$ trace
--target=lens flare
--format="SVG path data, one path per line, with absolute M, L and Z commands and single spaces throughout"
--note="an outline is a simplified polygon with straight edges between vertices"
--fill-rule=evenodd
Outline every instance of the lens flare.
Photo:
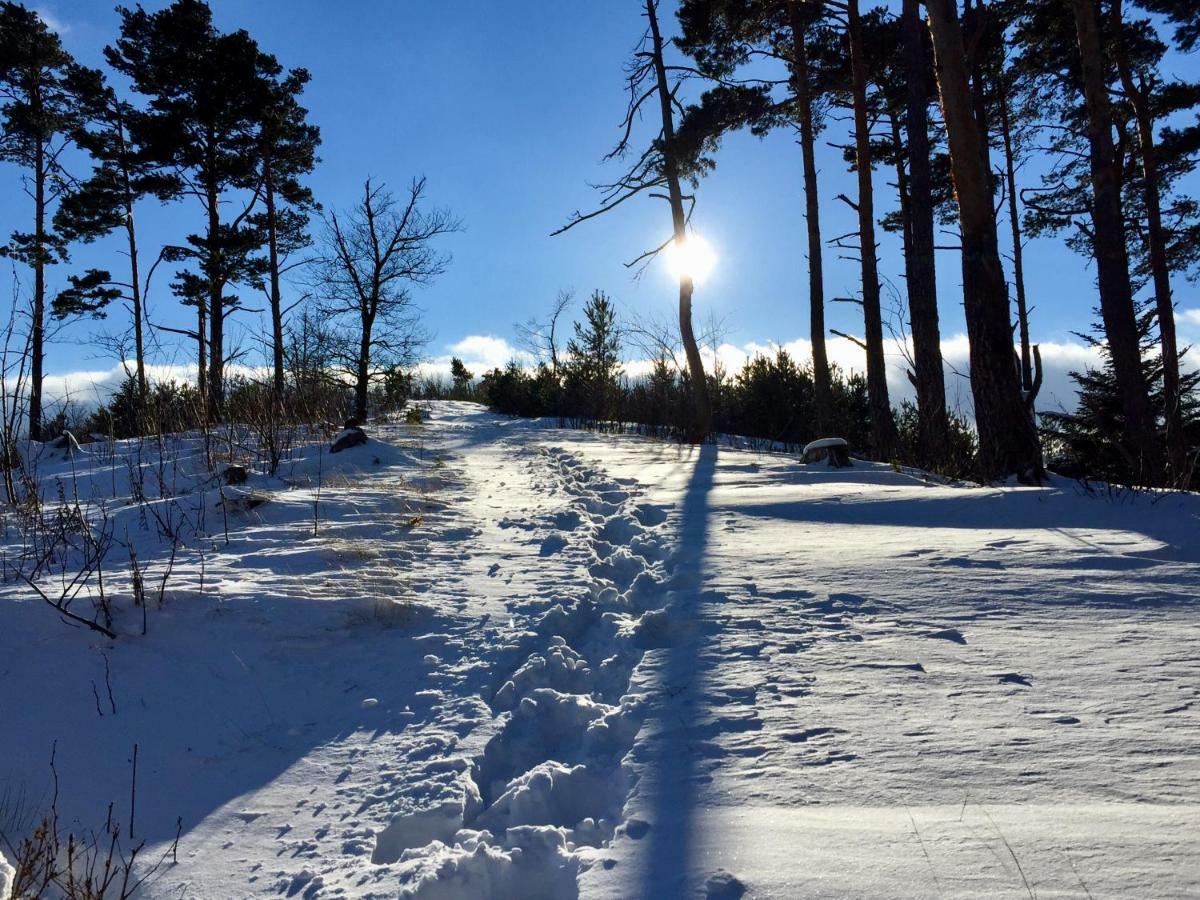
M 674 279 L 679 280 L 689 276 L 696 283 L 704 281 L 714 268 L 717 260 L 714 250 L 703 238 L 695 234 L 690 234 L 682 241 L 672 241 L 664 250 L 666 266 Z

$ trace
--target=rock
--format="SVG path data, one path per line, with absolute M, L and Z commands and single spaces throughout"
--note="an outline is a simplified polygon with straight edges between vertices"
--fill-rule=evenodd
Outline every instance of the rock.
M 230 465 L 225 468 L 222 476 L 226 484 L 231 485 L 243 484 L 248 480 L 248 472 L 245 466 L 239 465 Z
M 358 426 L 351 426 L 343 430 L 333 441 L 330 448 L 330 453 L 338 453 L 349 448 L 361 445 L 366 444 L 368 439 L 366 433 Z
M 80 450 L 80 445 L 78 441 L 72 433 L 68 431 L 64 431 L 62 435 L 50 442 L 50 446 L 54 449 L 63 451 L 66 456 L 70 457 Z
M 719 869 L 706 880 L 706 897 L 712 900 L 737 900 L 745 894 L 746 890 L 745 886 L 737 877 L 723 869 Z

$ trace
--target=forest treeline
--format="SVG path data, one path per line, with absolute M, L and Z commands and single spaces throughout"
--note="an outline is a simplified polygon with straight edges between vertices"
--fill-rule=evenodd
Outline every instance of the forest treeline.
M 807 228 L 794 242 L 807 259 L 807 286 L 795 299 L 809 311 L 812 359 L 754 359 L 739 373 L 706 370 L 692 309 L 696 287 L 686 270 L 680 277 L 678 327 L 651 334 L 653 370 L 633 380 L 611 370 L 601 320 L 612 306 L 593 297 L 579 331 L 560 354 L 554 329 L 568 306 L 560 297 L 547 320 L 523 327 L 540 364 L 490 372 L 477 389 L 496 409 L 589 422 L 620 419 L 696 441 L 722 430 L 789 442 L 841 431 L 862 455 L 956 473 L 1040 480 L 1048 459 L 1083 474 L 1132 484 L 1195 486 L 1200 430 L 1195 371 L 1181 363 L 1173 291 L 1200 263 L 1200 207 L 1184 190 L 1200 154 L 1200 82 L 1163 76 L 1169 55 L 1194 53 L 1200 43 L 1200 5 L 1191 0 L 907 0 L 862 9 L 858 0 L 680 0 L 667 36 L 658 0 L 636 0 L 645 31 L 625 69 L 628 105 L 609 159 L 619 170 L 590 211 L 572 214 L 557 234 L 646 198 L 664 202 L 672 218 L 661 242 L 629 261 L 634 268 L 690 241 L 690 217 L 723 136 L 737 130 L 794 138 Z M 102 70 L 79 65 L 36 12 L 16 2 L 0 2 L 0 158 L 20 169 L 30 213 L 2 250 L 29 277 L 8 324 L 0 369 L 5 459 L 21 433 L 43 440 L 64 423 L 47 421 L 43 398 L 45 344 L 55 324 L 87 316 L 121 320 L 110 350 L 129 367 L 129 380 L 96 421 L 130 433 L 231 420 L 258 403 L 280 419 L 355 416 L 404 401 L 428 337 L 411 295 L 446 270 L 445 237 L 461 227 L 452 212 L 432 205 L 420 177 L 395 192 L 367 178 L 357 199 L 340 212 L 323 208 L 307 183 L 318 161 L 321 134 L 302 103 L 309 72 L 284 66 L 245 31 L 221 31 L 203 0 L 177 0 L 157 12 L 124 7 Z M 1040 413 L 1036 404 L 1042 373 L 1022 252 L 1028 240 L 1053 234 L 1094 270 L 1095 327 L 1085 335 L 1104 355 L 1102 368 L 1076 373 L 1081 402 L 1074 413 Z M 903 334 L 916 403 L 894 407 L 887 380 L 878 250 L 880 231 L 896 232 L 903 249 Z M 973 428 L 947 407 L 939 309 L 962 304 L 969 338 Z M 828 361 L 825 309 L 831 301 L 852 302 L 863 313 L 861 335 L 841 335 L 862 347 L 864 375 L 841 373 Z M 195 229 L 181 244 L 161 246 L 138 229 L 138 211 L 148 202 L 180 204 L 194 217 Z M 194 346 L 193 384 L 152 384 L 147 363 L 164 339 Z M 829 252 L 852 257 L 862 275 L 854 297 L 830 297 L 821 262 Z M 818 140 L 841 148 L 855 191 L 834 195 L 815 165 Z M 193 324 L 151 320 L 146 293 L 164 279 Z M 121 245 L 108 268 L 78 269 L 74 249 L 112 234 Z M 257 347 L 235 341 L 228 325 L 261 303 L 268 324 Z M 821 234 L 821 209 L 831 202 L 850 208 L 858 225 L 847 235 Z M 935 254 L 957 253 L 962 283 L 938 283 Z M 228 371 L 250 358 L 264 358 L 269 375 L 260 382 Z M 64 289 L 50 294 L 50 269 L 67 273 Z
M 1047 448 L 1082 473 L 1129 483 L 1186 486 L 1194 483 L 1200 438 L 1194 375 L 1180 365 L 1172 283 L 1195 275 L 1200 245 L 1200 208 L 1182 189 L 1200 150 L 1200 83 L 1162 76 L 1168 53 L 1191 54 L 1200 42 L 1200 5 L 1191 0 L 911 0 L 864 9 L 858 0 L 679 0 L 679 38 L 663 39 L 657 0 L 642 0 L 647 27 L 627 70 L 629 102 L 619 141 L 609 156 L 629 164 L 603 191 L 596 210 L 571 216 L 564 231 L 642 195 L 667 201 L 673 220 L 669 240 L 633 261 L 637 265 L 672 241 L 683 245 L 700 184 L 723 134 L 745 128 L 760 136 L 783 130 L 797 140 L 808 233 L 795 239 L 807 252 L 812 359 L 805 362 L 812 382 L 811 435 L 843 426 L 834 407 L 835 377 L 826 349 L 825 305 L 835 299 L 856 303 L 863 313 L 862 338 L 846 335 L 864 350 L 868 427 L 862 450 L 876 459 L 896 459 L 904 450 L 887 383 L 877 250 L 879 229 L 899 233 L 903 248 L 909 371 L 917 399 L 915 453 L 907 461 L 942 470 L 957 450 L 954 418 L 947 408 L 938 306 L 962 303 L 970 346 L 970 382 L 978 444 L 974 469 L 983 479 L 1014 475 L 1028 482 L 1042 478 Z M 1037 415 L 1036 401 L 1042 378 L 1022 255 L 1027 239 L 1058 234 L 1069 248 L 1094 263 L 1097 328 L 1083 336 L 1103 351 L 1104 368 L 1075 374 L 1081 396 L 1077 412 Z M 686 359 L 682 372 L 695 409 L 682 427 L 693 437 L 710 431 L 718 386 L 705 371 L 692 328 L 693 280 L 684 276 L 679 293 L 680 342 Z M 854 195 L 823 193 L 815 161 L 818 139 L 840 147 L 858 188 Z M 822 259 L 831 248 L 858 261 L 862 278 L 855 298 L 830 298 L 824 285 Z M 857 229 L 835 237 L 820 233 L 821 203 L 844 203 L 856 214 Z M 961 259 L 961 286 L 937 284 L 935 251 L 956 251 Z M 687 104 L 679 87 L 690 80 L 704 86 L 698 100 Z M 892 197 L 879 198 L 875 170 L 885 172 Z M 636 126 L 642 115 L 656 124 L 639 144 Z M 877 214 L 884 201 L 896 211 Z

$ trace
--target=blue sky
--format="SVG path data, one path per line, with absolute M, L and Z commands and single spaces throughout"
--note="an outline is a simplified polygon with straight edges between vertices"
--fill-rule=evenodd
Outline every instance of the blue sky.
M 574 210 L 588 208 L 597 198 L 587 185 L 617 174 L 600 160 L 617 136 L 623 108 L 622 66 L 643 28 L 637 0 L 457 0 L 452 4 L 423 0 L 212 0 L 216 21 L 222 29 L 245 28 L 286 66 L 305 66 L 313 75 L 305 100 L 323 134 L 322 161 L 310 184 L 324 206 L 340 208 L 352 203 L 366 174 L 402 189 L 413 175 L 427 175 L 430 199 L 462 217 L 467 229 L 444 242 L 455 258 L 446 276 L 417 295 L 435 337 L 428 354 L 439 359 L 455 348 L 482 365 L 506 353 L 515 322 L 543 313 L 559 289 L 606 290 L 625 310 L 666 317 L 674 308 L 675 288 L 663 267 L 653 267 L 637 282 L 622 264 L 669 234 L 666 204 L 647 199 L 557 238 L 548 236 Z M 730 345 L 800 342 L 809 335 L 800 154 L 790 135 L 782 132 L 762 141 L 743 134 L 725 140 L 715 173 L 701 183 L 694 224 L 719 253 L 718 266 L 696 293 L 696 317 L 721 319 Z M 1027 247 L 1027 271 L 1035 340 L 1068 344 L 1071 331 L 1087 327 L 1096 298 L 1090 269 L 1058 241 L 1044 240 Z M 117 17 L 109 0 L 44 0 L 33 5 L 60 30 L 69 49 L 84 63 L 99 64 L 101 47 L 115 36 Z M 833 198 L 838 192 L 854 193 L 854 181 L 829 141 L 842 142 L 846 123 L 831 122 L 819 152 L 825 236 L 852 230 L 854 213 Z M 96 333 L 121 325 L 116 313 L 110 323 L 71 325 L 47 354 L 49 373 L 102 372 L 114 365 L 93 342 Z M 183 203 L 161 208 L 152 200 L 139 209 L 139 231 L 147 254 L 197 227 L 199 211 Z M 956 254 L 942 253 L 940 286 L 944 337 L 950 342 L 963 331 Z M 829 296 L 847 296 L 858 291 L 858 266 L 829 248 L 825 258 Z M 0 167 L 0 215 L 20 226 L 28 213 L 14 168 Z M 148 298 L 156 322 L 191 321 L 175 304 L 161 275 Z M 881 234 L 880 274 L 902 291 L 902 261 L 896 239 Z M 77 252 L 77 264 L 123 266 L 113 240 Z M 861 334 L 857 307 L 832 303 L 828 315 L 830 327 Z M 1176 279 L 1176 299 L 1183 310 L 1200 307 L 1197 287 Z M 888 172 L 875 178 L 880 213 L 894 205 Z M 1200 337 L 1200 316 L 1181 315 L 1184 331 Z M 255 316 L 240 317 L 243 340 L 260 329 Z M 51 273 L 52 289 L 63 282 L 68 266 Z M 665 23 L 673 26 L 673 2 L 664 0 Z M 1172 64 L 1195 69 L 1196 56 Z

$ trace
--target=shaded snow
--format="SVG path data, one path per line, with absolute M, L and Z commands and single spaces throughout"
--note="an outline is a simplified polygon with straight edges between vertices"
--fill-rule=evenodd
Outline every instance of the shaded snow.
M 866 462 L 844 471 L 733 447 L 689 448 L 500 419 L 467 404 L 434 403 L 429 425 L 370 428 L 370 442 L 331 456 L 324 441 L 299 448 L 273 479 L 258 471 L 236 490 L 209 483 L 193 442 L 159 459 L 145 445 L 85 446 L 70 460 L 47 461 L 41 472 L 49 496 L 64 481 L 109 504 L 153 580 L 168 548 L 128 496 L 143 481 L 160 507 L 198 524 L 143 638 L 140 612 L 120 598 L 117 642 L 65 627 L 11 582 L 0 591 L 1 754 L 10 781 L 41 797 L 55 740 L 63 818 L 97 824 L 111 800 L 122 818 L 132 743 L 139 743 L 138 831 L 160 848 L 184 819 L 178 859 L 147 887 L 147 897 L 802 897 L 1187 896 L 1200 893 L 1200 600 L 1200 504 L 1195 497 L 1095 496 L 1064 480 L 1041 488 L 948 486 Z M 115 556 L 111 591 L 128 590 Z

